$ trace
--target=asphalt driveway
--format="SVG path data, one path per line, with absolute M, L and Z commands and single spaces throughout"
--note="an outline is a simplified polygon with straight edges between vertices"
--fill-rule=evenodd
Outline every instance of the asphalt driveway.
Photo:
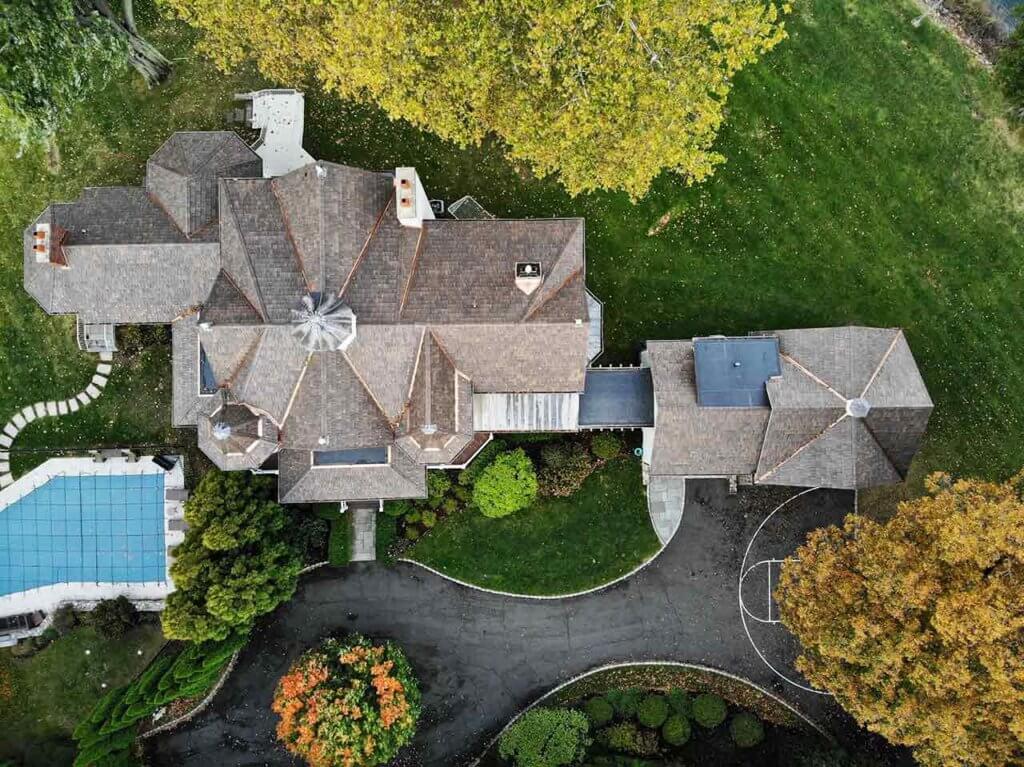
M 396 640 L 408 654 L 424 689 L 424 713 L 414 745 L 404 756 L 401 764 L 448 767 L 468 762 L 515 712 L 560 682 L 604 663 L 647 660 L 685 661 L 727 670 L 769 689 L 818 722 L 846 731 L 851 725 L 830 698 L 789 684 L 768 666 L 766 659 L 799 683 L 799 675 L 787 665 L 793 654 L 792 640 L 781 626 L 766 625 L 756 636 L 756 652 L 741 619 L 736 584 L 749 547 L 782 557 L 797 544 L 804 530 L 837 521 L 854 506 L 851 492 L 815 490 L 786 505 L 786 524 L 758 526 L 794 490 L 748 487 L 729 497 L 725 481 L 688 482 L 686 511 L 676 536 L 656 561 L 624 583 L 583 597 L 544 601 L 498 597 L 458 586 L 406 563 L 390 569 L 376 563 L 351 565 L 346 570 L 322 569 L 304 577 L 294 598 L 263 622 L 214 703 L 187 726 L 149 741 L 151 763 L 165 766 L 214 765 L 221 767 L 299 764 L 276 744 L 270 705 L 276 681 L 298 655 L 328 634 L 355 631 Z

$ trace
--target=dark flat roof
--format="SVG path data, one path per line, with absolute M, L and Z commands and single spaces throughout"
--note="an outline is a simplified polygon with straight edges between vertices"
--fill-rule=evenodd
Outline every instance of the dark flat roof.
M 771 336 L 752 336 L 735 338 L 718 337 L 694 339 L 693 344 L 698 405 L 706 407 L 768 407 L 769 401 L 765 385 L 768 379 L 781 375 L 778 338 Z
M 578 423 L 582 427 L 620 427 L 633 428 L 653 425 L 653 388 L 650 368 L 594 368 L 586 370 L 584 391 L 580 398 Z

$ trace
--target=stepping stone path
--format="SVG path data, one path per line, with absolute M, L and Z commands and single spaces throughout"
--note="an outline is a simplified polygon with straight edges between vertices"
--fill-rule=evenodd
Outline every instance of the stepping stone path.
M 11 473 L 9 450 L 20 432 L 31 422 L 44 417 L 58 417 L 73 413 L 99 396 L 106 385 L 112 369 L 112 353 L 100 353 L 100 362 L 90 383 L 85 390 L 66 400 L 39 402 L 25 407 L 10 418 L 0 431 L 0 489 L 12 484 L 14 479 Z

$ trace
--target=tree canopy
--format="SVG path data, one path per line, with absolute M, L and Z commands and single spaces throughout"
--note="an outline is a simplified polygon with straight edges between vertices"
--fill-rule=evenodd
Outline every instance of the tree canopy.
M 105 0 L 0 0 L 0 139 L 12 140 L 23 146 L 34 139 L 50 136 L 79 102 L 100 90 L 131 63 L 153 86 L 164 80 L 171 70 L 171 63 L 139 35 L 135 25 L 131 0 L 122 0 L 122 15 L 117 15 Z
M 210 471 L 185 505 L 185 518 L 189 526 L 184 542 L 175 549 L 171 573 L 176 590 L 169 595 L 162 616 L 163 633 L 169 638 L 196 641 L 225 639 L 234 629 L 245 629 L 259 616 L 271 611 L 294 593 L 302 561 L 289 533 L 290 516 L 283 507 L 271 500 L 272 483 L 237 472 L 229 473 Z
M 510 157 L 528 162 L 539 176 L 555 173 L 572 194 L 598 189 L 623 189 L 635 198 L 643 196 L 662 169 L 673 170 L 692 182 L 707 178 L 724 158 L 710 149 L 724 118 L 725 105 L 735 73 L 782 40 L 781 9 L 771 0 L 479 0 L 455 3 L 444 0 L 338 0 L 328 3 L 287 0 L 271 3 L 260 0 L 163 0 L 189 22 L 205 31 L 204 51 L 226 69 L 252 58 L 268 78 L 297 84 L 311 71 L 327 89 L 345 98 L 378 103 L 392 118 L 399 118 L 463 145 L 480 142 L 489 133 L 503 139 Z
M 530 458 L 519 448 L 497 456 L 475 480 L 472 495 L 473 504 L 485 516 L 494 518 L 503 517 L 527 507 L 536 499 L 538 492 L 538 482 L 535 469 Z
M 927 767 L 952 764 L 986 767 L 1022 762 L 1024 751 L 1024 573 L 1024 472 L 1003 484 L 933 475 L 926 482 L 928 493 L 917 500 L 901 503 L 895 516 L 885 525 L 851 514 L 841 528 L 833 526 L 814 531 L 792 559 L 785 563 L 777 592 L 783 623 L 793 631 L 804 649 L 796 665 L 812 684 L 829 691 L 862 725 L 914 750 L 917 760 Z

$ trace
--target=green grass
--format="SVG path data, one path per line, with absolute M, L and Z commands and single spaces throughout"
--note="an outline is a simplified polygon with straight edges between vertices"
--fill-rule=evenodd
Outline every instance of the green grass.
M 121 640 L 105 640 L 90 627 L 79 627 L 31 657 L 25 658 L 14 657 L 10 650 L 0 650 L 0 677 L 9 676 L 13 684 L 13 695 L 7 699 L 0 697 L 0 759 L 10 759 L 22 767 L 54 767 L 71 763 L 75 751 L 69 737 L 74 727 L 108 689 L 125 684 L 147 665 L 164 643 L 159 624 L 154 622 L 135 627 Z
M 351 553 L 351 515 L 340 515 L 336 513 L 330 520 L 330 529 L 328 541 L 328 561 L 333 566 L 344 566 L 350 561 Z
M 651 527 L 637 461 L 621 458 L 598 469 L 588 478 L 578 493 L 570 498 L 540 498 L 529 508 L 498 520 L 468 510 L 448 519 L 419 541 L 406 556 L 458 579 L 497 590 L 536 595 L 567 593 L 596 587 L 626 573 L 658 551 L 658 541 Z

